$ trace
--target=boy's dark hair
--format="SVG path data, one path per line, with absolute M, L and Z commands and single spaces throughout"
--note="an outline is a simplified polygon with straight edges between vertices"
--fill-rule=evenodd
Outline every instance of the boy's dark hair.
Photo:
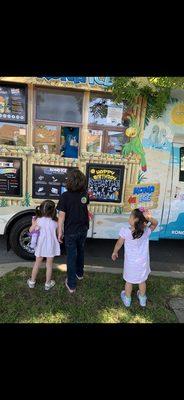
M 52 200 L 46 200 L 42 202 L 41 205 L 36 207 L 36 217 L 38 218 L 45 217 L 49 217 L 53 219 L 51 220 L 57 221 L 57 214 L 55 204 Z
M 143 235 L 145 227 L 145 223 L 146 225 L 148 222 L 145 217 L 144 218 L 143 212 L 138 209 L 134 209 L 132 212 L 133 216 L 137 219 L 139 220 L 135 222 L 135 229 L 133 233 L 132 232 L 133 239 L 138 239 Z
M 77 170 L 69 171 L 68 172 L 67 177 L 67 181 L 66 186 L 68 191 L 73 192 L 82 192 L 87 190 L 87 181 L 86 177 L 81 171 L 76 169 Z

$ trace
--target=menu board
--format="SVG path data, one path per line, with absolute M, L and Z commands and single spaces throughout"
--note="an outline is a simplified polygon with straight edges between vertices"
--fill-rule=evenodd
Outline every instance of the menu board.
M 22 159 L 20 158 L 16 158 L 8 157 L 10 158 L 2 157 L 0 159 L 0 196 L 17 197 L 21 197 L 22 195 Z
M 33 164 L 33 182 L 32 197 L 35 198 L 45 199 L 45 198 L 49 199 L 53 199 L 58 200 L 62 193 L 63 193 L 67 190 L 66 187 L 67 174 L 68 170 L 74 170 L 77 168 L 71 167 L 65 167 L 45 165 Z
M 90 201 L 120 203 L 122 198 L 122 192 L 124 173 L 124 166 L 118 165 L 112 166 L 114 165 L 102 164 L 87 164 L 87 169 L 88 191 Z
M 24 85 L 17 85 L 12 84 L 11 86 L 7 84 L 3 84 L 2 86 L 0 83 L 0 121 L 6 122 L 10 122 L 27 123 L 27 87 Z

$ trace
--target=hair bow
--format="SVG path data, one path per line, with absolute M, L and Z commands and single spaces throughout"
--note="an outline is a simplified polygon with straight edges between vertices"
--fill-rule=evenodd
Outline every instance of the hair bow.
M 143 207 L 140 207 L 139 210 L 140 211 L 143 213 L 147 210 Z

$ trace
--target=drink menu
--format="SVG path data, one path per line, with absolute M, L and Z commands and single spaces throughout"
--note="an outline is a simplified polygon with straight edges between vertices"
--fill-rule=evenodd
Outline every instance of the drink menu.
M 18 158 L 7 158 L 3 157 L 1 158 L 0 159 L 0 196 L 7 197 L 21 197 L 22 195 L 22 159 Z

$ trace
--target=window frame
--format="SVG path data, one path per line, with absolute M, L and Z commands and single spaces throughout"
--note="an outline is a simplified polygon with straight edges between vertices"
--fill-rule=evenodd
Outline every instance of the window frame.
M 65 88 L 52 87 L 46 86 L 35 86 L 33 95 L 34 101 L 33 117 L 34 123 L 36 122 L 45 124 L 46 125 L 50 125 L 48 124 L 61 126 L 65 127 L 67 126 L 76 127 L 82 127 L 83 121 L 83 110 L 84 96 L 84 92 L 85 91 L 81 90 L 70 88 L 65 89 Z M 40 89 L 50 89 L 52 92 L 52 89 L 60 91 L 71 92 L 79 92 L 83 94 L 82 105 L 81 123 L 77 122 L 70 122 L 66 121 L 64 122 L 52 120 L 53 121 L 49 120 L 37 119 L 36 116 L 36 100 L 37 90 Z
M 91 96 L 89 99 L 88 120 L 88 128 L 91 129 L 97 129 L 97 125 L 98 127 L 102 127 L 113 130 L 121 131 L 123 127 L 123 125 L 119 126 L 113 125 L 103 124 L 99 124 L 91 123 L 89 122 L 90 112 L 90 106 Z M 90 96 L 93 95 L 94 95 L 98 98 L 106 98 L 113 101 L 112 96 L 110 93 L 102 92 L 98 93 L 94 91 L 90 91 Z M 122 102 L 125 103 L 126 105 L 126 102 Z
M 64 127 L 74 127 L 79 128 L 79 145 L 78 156 L 77 161 L 80 156 L 80 154 L 81 132 L 83 124 L 83 109 L 84 101 L 85 95 L 84 97 L 85 92 L 84 90 L 80 90 L 71 88 L 61 88 L 55 87 L 35 85 L 33 91 L 33 145 L 35 148 L 35 132 L 34 132 L 36 125 L 40 124 L 53 126 L 53 125 L 57 127 L 59 132 L 59 128 Z M 81 121 L 80 123 L 68 122 L 63 122 L 52 120 L 53 121 L 50 120 L 36 119 L 36 100 L 37 90 L 40 89 L 49 89 L 60 90 L 68 92 L 68 91 L 73 92 L 79 92 L 83 94 L 82 105 L 82 110 Z M 59 145 L 57 145 L 57 150 L 59 150 Z M 60 152 L 58 151 L 57 155 L 60 155 Z
M 111 127 L 103 125 L 88 125 L 88 130 L 98 130 L 103 132 L 102 135 L 102 140 L 101 153 L 106 154 L 111 154 L 104 151 L 106 148 L 106 140 L 109 131 L 113 131 L 117 132 L 122 133 L 123 125 L 121 128 L 113 129 L 115 128 L 111 126 Z M 119 154 L 118 152 L 117 154 Z
M 49 124 L 45 123 L 45 121 L 41 122 L 42 123 L 38 122 L 34 122 L 33 129 L 33 145 L 35 148 L 36 150 L 36 147 L 46 144 L 48 144 L 47 142 L 43 143 L 36 143 L 35 136 L 35 131 L 36 125 L 42 125 L 40 124 L 46 125 L 48 126 Z M 56 154 L 60 155 L 60 144 L 59 140 L 60 130 L 60 126 L 54 124 L 50 124 L 51 127 L 52 126 L 56 126 L 57 129 L 56 130 L 57 134 L 56 135 L 57 138 L 56 143 Z M 51 154 L 53 153 L 48 153 Z
M 9 122 L 0 121 L 0 124 L 8 125 L 12 125 L 15 126 L 16 129 L 25 129 L 26 134 L 25 135 L 25 144 L 23 145 L 17 144 L 19 145 L 15 144 L 9 144 L 1 143 L 1 135 L 0 138 L 0 145 L 3 146 L 12 146 L 14 147 L 19 146 L 24 147 L 28 146 L 28 124 L 21 124 L 19 121 L 19 123 Z M 20 125 L 18 128 L 17 125 Z M 0 125 L 0 129 L 2 128 Z
M 106 146 L 108 133 L 110 131 L 118 132 L 123 134 L 123 130 L 127 129 L 123 126 L 125 125 L 118 126 L 110 125 L 102 123 L 100 124 L 91 123 L 89 122 L 90 110 L 90 105 L 91 97 L 89 100 L 88 119 L 88 130 L 98 130 L 103 131 L 102 136 L 102 142 L 101 153 L 106 154 L 110 154 L 105 151 L 107 148 L 107 144 Z M 91 95 L 95 95 L 98 98 L 105 98 L 109 99 L 113 101 L 112 96 L 110 93 L 99 93 L 92 91 L 90 93 L 90 97 Z
M 33 122 L 33 131 L 32 142 L 35 149 L 38 146 L 36 145 L 35 144 L 35 129 L 36 125 L 42 124 L 45 125 L 56 126 L 57 128 L 58 136 L 58 140 L 56 144 L 57 151 L 56 155 L 60 155 L 62 157 L 60 153 L 60 146 L 61 142 L 59 143 L 60 128 L 63 127 L 74 127 L 79 128 L 79 141 L 78 154 L 78 158 L 75 160 L 78 160 L 80 156 L 81 146 L 81 126 L 73 125 L 72 126 L 69 122 L 68 126 L 67 124 L 56 124 L 53 120 L 53 122 L 50 121 L 48 122 L 44 120 L 37 120 Z M 66 158 L 70 159 L 71 158 L 65 157 Z M 51 154 L 55 154 L 53 153 L 48 153 Z M 41 143 L 40 144 L 41 146 Z

